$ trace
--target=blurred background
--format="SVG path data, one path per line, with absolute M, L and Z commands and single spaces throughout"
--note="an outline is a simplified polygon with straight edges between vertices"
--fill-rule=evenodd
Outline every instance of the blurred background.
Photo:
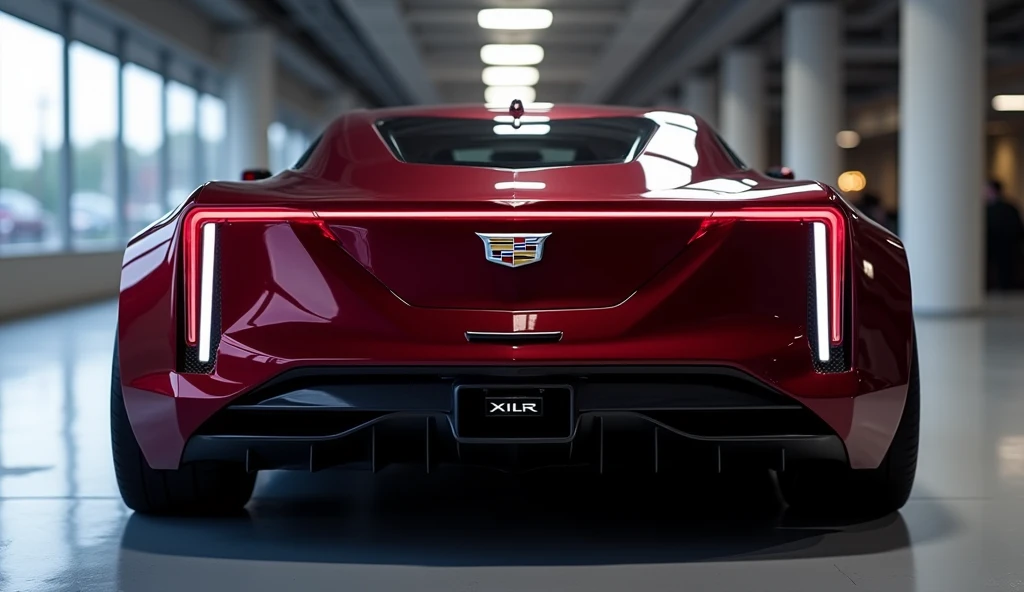
M 917 275 L 930 292 L 919 299 L 921 307 L 945 312 L 978 308 L 984 289 L 1015 290 L 1023 285 L 1018 207 L 1024 202 L 1024 47 L 1024 0 L 844 0 L 809 2 L 762 0 L 0 0 L 0 277 L 18 279 L 0 294 L 0 318 L 113 294 L 117 284 L 118 252 L 130 237 L 211 179 L 237 179 L 244 168 L 282 170 L 294 162 L 330 119 L 351 109 L 443 102 L 507 104 L 513 98 L 542 103 L 581 102 L 689 108 L 714 126 L 753 169 L 782 165 L 835 186 L 869 215 L 909 241 Z

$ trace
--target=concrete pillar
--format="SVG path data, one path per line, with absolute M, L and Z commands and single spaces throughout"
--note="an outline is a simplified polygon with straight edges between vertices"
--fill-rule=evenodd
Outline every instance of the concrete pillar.
M 935 313 L 962 313 L 979 309 L 983 302 L 983 202 L 981 197 L 984 169 L 985 3 L 960 0 L 902 0 L 901 44 L 900 143 L 900 232 L 909 256 L 916 311 Z
M 722 60 L 720 82 L 720 132 L 726 142 L 750 168 L 761 171 L 765 170 L 767 165 L 767 125 L 765 62 L 760 49 L 751 47 L 736 47 L 727 51 Z
M 718 128 L 718 109 L 715 79 L 709 75 L 696 75 L 688 78 L 684 83 L 682 90 L 682 106 L 702 118 L 713 128 Z
M 842 130 L 845 116 L 842 46 L 844 35 L 841 3 L 825 0 L 816 2 L 791 4 L 786 8 L 783 71 L 783 96 L 782 165 L 791 167 L 798 177 L 835 184 L 842 169 L 842 153 L 836 142 L 836 134 Z
M 225 40 L 227 69 L 225 96 L 227 112 L 227 140 L 228 162 L 234 175 L 241 175 L 242 170 L 257 168 L 270 169 L 268 129 L 275 119 L 276 101 L 276 78 L 275 35 L 272 30 L 260 28 L 228 34 Z

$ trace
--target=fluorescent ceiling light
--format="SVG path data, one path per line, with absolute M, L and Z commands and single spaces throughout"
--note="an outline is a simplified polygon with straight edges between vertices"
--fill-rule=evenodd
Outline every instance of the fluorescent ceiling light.
M 534 67 L 489 66 L 483 69 L 482 78 L 484 84 L 490 86 L 533 86 L 539 82 L 539 71 Z
M 992 107 L 997 111 L 1024 111 L 1024 95 L 997 95 L 992 100 Z
M 519 119 L 520 123 L 526 124 L 531 123 L 546 123 L 550 122 L 550 117 L 546 116 L 538 116 L 524 115 Z M 493 117 L 493 120 L 497 123 L 503 123 L 510 124 L 514 122 L 515 118 L 510 115 L 501 115 Z M 530 107 L 530 105 L 526 105 L 526 107 Z
M 546 188 L 546 183 L 542 182 L 512 181 L 510 182 L 499 182 L 495 184 L 495 190 L 542 190 Z
M 524 125 L 518 128 L 508 124 L 499 124 L 494 126 L 493 130 L 496 135 L 547 135 L 552 127 L 548 124 L 530 124 Z
M 527 112 L 542 112 L 551 110 L 554 106 L 554 104 L 549 102 L 525 102 L 524 105 Z M 486 108 L 491 111 L 507 113 L 509 109 L 511 101 L 501 104 L 497 103 L 487 103 Z M 508 122 L 511 122 L 513 118 L 509 116 Z M 526 116 L 521 121 L 526 122 Z
M 528 30 L 545 29 L 551 26 L 554 17 L 550 10 L 542 9 L 483 9 L 478 14 L 478 23 L 481 28 L 488 29 L 519 30 Z
M 521 100 L 528 109 L 530 104 L 534 102 L 536 98 L 536 91 L 533 87 L 527 86 L 518 87 L 516 86 L 491 86 L 485 89 L 485 101 L 488 105 L 492 104 L 507 110 L 514 100 Z
M 531 66 L 539 64 L 544 58 L 544 50 L 540 45 L 530 44 L 490 44 L 482 47 L 480 52 L 481 60 L 486 64 L 496 66 Z

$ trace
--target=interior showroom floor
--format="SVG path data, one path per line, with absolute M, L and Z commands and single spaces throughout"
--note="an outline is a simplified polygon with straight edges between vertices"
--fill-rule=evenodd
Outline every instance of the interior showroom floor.
M 1024 301 L 1003 300 L 975 318 L 918 319 L 924 416 L 918 479 L 913 497 L 900 514 L 866 522 L 807 520 L 788 515 L 776 500 L 770 476 L 737 484 L 703 480 L 655 494 L 641 483 L 596 484 L 553 479 L 532 481 L 402 469 L 377 475 L 340 472 L 263 474 L 247 516 L 225 519 L 158 519 L 131 515 L 117 495 L 109 451 L 108 392 L 115 305 L 107 303 L 0 325 L 0 589 L 24 591 L 381 590 L 466 592 L 473 591 L 773 590 L 800 591 L 871 590 L 957 592 L 1020 589 L 1024 580 L 1024 505 Z

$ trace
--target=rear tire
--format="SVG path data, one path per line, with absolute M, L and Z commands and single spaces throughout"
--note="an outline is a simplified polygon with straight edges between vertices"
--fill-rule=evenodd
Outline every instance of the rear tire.
M 909 499 L 915 477 L 918 453 L 920 416 L 920 382 L 916 342 L 913 351 L 908 393 L 901 419 L 887 454 L 878 468 L 855 470 L 843 465 L 807 464 L 779 473 L 778 479 L 781 492 L 788 505 L 797 510 L 820 512 L 864 513 L 872 515 L 883 515 L 899 510 Z
M 247 473 L 244 466 L 236 463 L 201 462 L 184 465 L 176 470 L 157 470 L 150 467 L 143 455 L 126 412 L 120 375 L 118 349 L 115 344 L 112 367 L 111 394 L 111 433 L 114 468 L 120 493 L 126 505 L 137 512 L 151 514 L 229 514 L 241 511 L 252 495 L 256 473 Z

